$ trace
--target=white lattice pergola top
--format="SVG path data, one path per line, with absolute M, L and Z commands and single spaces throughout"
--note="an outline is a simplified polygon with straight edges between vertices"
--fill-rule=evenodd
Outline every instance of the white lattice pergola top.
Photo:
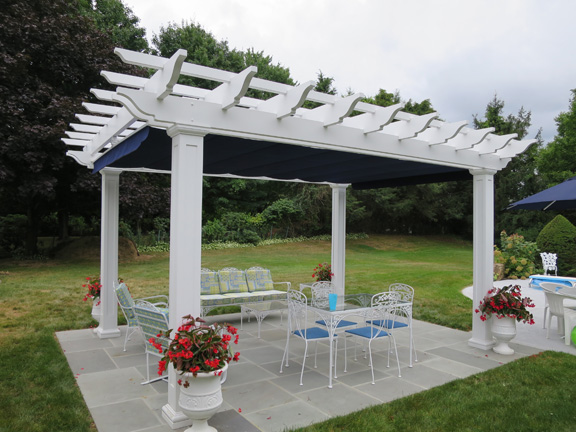
M 437 113 L 419 116 L 403 112 L 401 103 L 386 108 L 363 102 L 363 93 L 340 97 L 313 91 L 314 81 L 292 86 L 255 78 L 257 68 L 252 66 L 238 74 L 185 62 L 187 52 L 179 49 L 170 59 L 117 48 L 115 52 L 127 63 L 157 70 L 149 79 L 106 71 L 101 73 L 110 83 L 117 86 L 116 91 L 92 89 L 92 93 L 105 104 L 84 103 L 84 107 L 91 114 L 76 114 L 80 123 L 72 123 L 64 142 L 73 148 L 66 153 L 83 165 L 92 168 L 97 160 L 128 137 L 146 126 L 165 129 L 184 127 L 196 130 L 200 133 L 239 138 L 394 159 L 468 170 L 488 169 L 498 171 L 536 140 L 517 140 L 515 134 L 501 136 L 493 134 L 494 128 L 477 130 L 466 127 L 467 121 L 450 123 L 439 120 Z M 213 91 L 176 83 L 181 75 L 221 82 Z M 244 96 L 249 88 L 273 94 L 267 101 Z M 302 108 L 306 100 L 323 104 L 315 109 Z M 274 171 L 266 173 L 267 178 L 274 178 Z

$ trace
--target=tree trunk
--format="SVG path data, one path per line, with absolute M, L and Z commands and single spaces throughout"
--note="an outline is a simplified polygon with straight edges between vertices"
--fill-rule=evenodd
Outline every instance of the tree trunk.
M 59 240 L 67 240 L 69 237 L 69 215 L 67 209 L 60 209 L 58 212 L 58 221 L 59 229 L 58 236 Z
M 27 224 L 25 244 L 25 251 L 26 255 L 31 256 L 38 254 L 38 231 L 39 225 L 38 221 L 39 219 L 37 214 L 34 210 L 32 206 L 28 206 L 27 213 Z

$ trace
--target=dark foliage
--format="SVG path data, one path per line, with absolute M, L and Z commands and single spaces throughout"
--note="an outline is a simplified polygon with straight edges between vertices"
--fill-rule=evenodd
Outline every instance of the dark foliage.
M 558 274 L 576 276 L 576 227 L 571 223 L 562 215 L 557 215 L 554 219 L 543 228 L 537 238 L 537 245 L 541 252 L 557 253 L 557 258 Z

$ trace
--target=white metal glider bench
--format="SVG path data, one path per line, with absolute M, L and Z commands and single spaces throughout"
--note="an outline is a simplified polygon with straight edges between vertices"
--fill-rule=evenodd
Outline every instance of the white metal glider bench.
M 213 309 L 224 306 L 240 306 L 247 303 L 268 302 L 280 300 L 286 300 L 286 291 L 274 289 L 276 285 L 285 285 L 288 290 L 291 286 L 291 282 L 273 282 L 271 275 L 269 270 L 258 267 L 253 267 L 244 271 L 234 268 L 227 268 L 217 271 L 204 268 L 201 271 L 201 310 L 202 316 L 206 315 Z

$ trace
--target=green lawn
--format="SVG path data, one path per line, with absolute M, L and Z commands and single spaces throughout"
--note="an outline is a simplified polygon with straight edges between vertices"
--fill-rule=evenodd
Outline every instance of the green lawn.
M 54 335 L 56 331 L 85 328 L 95 324 L 90 315 L 91 304 L 83 302 L 84 290 L 81 286 L 85 277 L 99 274 L 99 261 L 68 261 L 24 262 L 0 261 L 0 365 L 0 431 L 86 431 L 95 429 L 90 416 Z M 487 372 L 480 378 L 473 377 L 366 411 L 356 419 L 345 420 L 335 419 L 309 430 L 494 430 L 487 427 L 483 429 L 446 428 L 450 412 L 457 418 L 472 419 L 478 415 L 491 416 L 496 408 L 483 406 L 482 401 L 495 401 L 502 406 L 499 410 L 517 410 L 526 398 L 546 411 L 558 427 L 549 430 L 571 430 L 564 427 L 574 418 L 562 408 L 570 404 L 574 409 L 574 400 L 566 396 L 573 394 L 573 373 L 576 369 L 573 355 L 553 354 L 539 357 L 530 364 L 530 376 L 516 385 L 518 370 L 527 367 L 518 362 Z M 470 243 L 451 238 L 376 236 L 367 239 L 349 241 L 346 266 L 347 292 L 377 292 L 386 290 L 391 282 L 404 282 L 416 288 L 415 318 L 465 330 L 471 327 L 472 302 L 460 294 L 460 290 L 472 282 L 472 248 Z M 330 261 L 330 243 L 326 241 L 311 241 L 302 243 L 203 252 L 203 267 L 218 269 L 228 266 L 243 268 L 258 265 L 270 268 L 276 281 L 291 281 L 293 285 L 312 282 L 312 270 L 319 262 Z M 150 254 L 129 262 L 120 263 L 119 273 L 130 287 L 135 297 L 168 293 L 168 254 Z M 477 384 L 492 381 L 496 384 L 510 382 L 510 390 L 517 395 L 513 405 L 499 399 L 488 385 Z M 342 425 L 339 421 L 355 421 L 362 418 L 369 423 L 377 420 L 398 429 L 372 429 L 358 425 Z M 552 382 L 556 391 L 544 392 L 541 377 L 550 375 L 548 370 L 554 370 L 555 377 L 566 377 Z M 420 413 L 421 423 L 415 423 L 414 416 L 414 410 Z M 446 411 L 437 407 L 455 405 L 453 411 Z M 477 409 L 467 400 L 478 402 L 481 408 Z M 453 387 L 459 389 L 459 396 L 454 396 Z M 526 428 L 522 430 L 547 430 Z

